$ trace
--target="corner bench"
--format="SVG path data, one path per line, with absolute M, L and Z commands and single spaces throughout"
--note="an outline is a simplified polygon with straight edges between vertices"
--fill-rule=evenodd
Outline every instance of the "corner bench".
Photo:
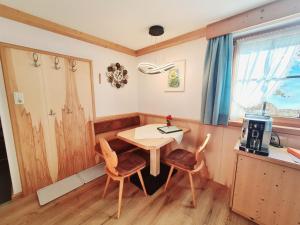
M 133 145 L 122 140 L 117 138 L 116 135 L 118 132 L 124 130 L 129 129 L 140 126 L 140 118 L 137 114 L 137 116 L 129 116 L 129 117 L 113 119 L 96 121 L 94 123 L 94 131 L 96 139 L 95 151 L 103 158 L 102 151 L 99 142 L 99 137 L 101 136 L 105 138 L 108 142 L 111 148 L 111 149 L 115 151 L 117 155 L 121 154 L 125 152 L 132 151 L 139 148 L 137 146 Z

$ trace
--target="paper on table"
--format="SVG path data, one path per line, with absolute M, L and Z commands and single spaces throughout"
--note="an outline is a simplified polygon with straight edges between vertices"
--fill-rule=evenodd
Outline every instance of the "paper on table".
M 141 127 L 135 128 L 135 139 L 147 139 L 166 138 L 174 138 L 178 144 L 180 144 L 182 140 L 183 136 L 183 131 L 176 132 L 167 134 L 164 134 L 158 131 L 157 128 L 160 127 L 165 126 L 165 124 L 150 124 Z

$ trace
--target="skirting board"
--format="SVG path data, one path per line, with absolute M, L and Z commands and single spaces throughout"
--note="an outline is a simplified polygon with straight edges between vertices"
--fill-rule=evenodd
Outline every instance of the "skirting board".
M 104 163 L 102 163 L 95 166 L 80 172 L 80 173 L 74 175 L 59 181 L 55 183 L 43 188 L 38 190 L 37 193 L 38 198 L 39 202 L 40 205 L 44 205 L 60 197 L 93 180 L 104 175 L 105 173 L 104 167 Z

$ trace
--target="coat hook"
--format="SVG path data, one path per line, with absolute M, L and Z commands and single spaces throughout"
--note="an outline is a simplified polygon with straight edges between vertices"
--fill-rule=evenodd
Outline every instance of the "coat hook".
M 32 64 L 36 67 L 39 67 L 41 64 L 38 63 L 39 58 L 38 54 L 34 53 L 33 54 L 33 59 L 34 63 Z
M 67 112 L 66 110 L 67 114 L 71 114 L 72 112 L 72 111 L 68 106 L 67 108 Z
M 71 65 L 72 68 L 71 69 L 72 73 L 73 72 L 77 71 L 77 68 L 75 68 L 77 64 L 75 60 L 72 60 Z
M 56 114 L 51 108 L 50 111 L 48 114 L 50 116 L 55 116 Z
M 59 66 L 59 58 L 56 56 L 54 60 L 54 67 L 57 71 L 58 70 L 62 67 Z

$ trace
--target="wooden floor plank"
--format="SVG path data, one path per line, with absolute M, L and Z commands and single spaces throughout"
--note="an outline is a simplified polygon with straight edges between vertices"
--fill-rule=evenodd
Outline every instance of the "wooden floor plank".
M 11 225 L 11 224 L 18 225 L 50 225 L 54 224 L 65 225 L 69 224 L 76 225 L 154 225 L 205 225 L 252 225 L 255 224 L 230 211 L 228 206 L 229 198 L 229 190 L 222 186 L 210 181 L 201 180 L 196 177 L 194 178 L 197 208 L 192 208 L 192 196 L 189 181 L 187 174 L 179 172 L 171 179 L 168 189 L 165 193 L 162 187 L 154 195 L 145 197 L 143 192 L 127 181 L 124 184 L 124 189 L 121 216 L 119 220 L 116 220 L 118 200 L 118 182 L 111 182 L 108 188 L 106 197 L 102 199 L 102 195 L 105 184 L 106 176 L 100 178 L 44 206 L 39 206 L 36 196 L 32 195 L 22 199 L 18 199 L 0 206 L 0 224 Z

